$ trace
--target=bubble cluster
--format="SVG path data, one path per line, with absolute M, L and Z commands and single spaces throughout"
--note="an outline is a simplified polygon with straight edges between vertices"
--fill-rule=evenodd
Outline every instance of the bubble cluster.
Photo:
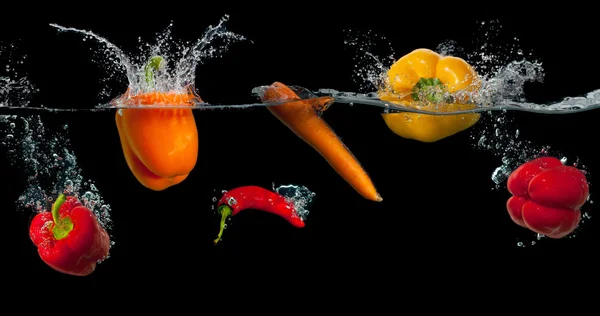
M 301 218 L 303 221 L 307 218 L 313 199 L 316 194 L 304 186 L 288 184 L 289 185 L 281 185 L 276 188 L 273 182 L 273 191 L 284 197 L 289 204 L 293 206 L 297 216 Z
M 27 55 L 20 53 L 16 44 L 12 44 L 8 45 L 0 44 L 0 59 L 5 66 L 0 68 L 0 107 L 23 107 L 28 106 L 33 96 L 38 90 L 29 80 L 26 76 L 21 73 L 21 68 L 25 63 Z
M 68 131 L 68 126 L 64 125 L 61 131 L 50 135 L 39 116 L 24 117 L 13 115 L 1 117 L 0 121 L 5 137 L 1 143 L 7 153 L 13 167 L 19 168 L 26 175 L 28 185 L 17 201 L 17 209 L 22 210 L 28 209 L 36 212 L 49 211 L 56 197 L 61 193 L 77 197 L 86 207 L 93 211 L 101 225 L 108 231 L 112 230 L 111 210 L 110 205 L 105 202 L 94 181 L 83 177 L 81 168 L 78 167 L 77 159 L 70 147 L 70 143 L 66 135 Z

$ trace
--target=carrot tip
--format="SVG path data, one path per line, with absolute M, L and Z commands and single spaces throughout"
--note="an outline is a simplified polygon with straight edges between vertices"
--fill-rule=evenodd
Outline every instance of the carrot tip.
M 375 200 L 373 201 L 380 202 L 383 200 L 381 196 L 377 193 L 377 196 Z

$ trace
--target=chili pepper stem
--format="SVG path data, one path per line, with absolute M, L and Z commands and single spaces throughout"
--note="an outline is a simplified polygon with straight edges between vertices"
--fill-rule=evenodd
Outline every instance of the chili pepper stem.
M 162 67 L 164 63 L 164 58 L 161 56 L 155 56 L 151 58 L 150 59 L 144 68 L 145 74 L 145 79 L 147 84 L 152 88 L 154 88 L 154 72 Z
M 221 214 L 220 231 L 219 229 L 218 237 L 212 242 L 216 245 L 219 242 L 222 237 L 225 227 L 225 223 L 228 217 L 232 215 L 232 210 L 230 206 L 226 205 L 220 205 L 218 209 L 218 213 Z
M 54 224 L 52 228 L 52 232 L 55 238 L 55 239 L 59 240 L 65 238 L 73 228 L 73 224 L 69 218 L 60 218 L 59 212 L 61 207 L 66 201 L 66 196 L 61 193 L 57 198 L 57 199 L 53 205 L 51 212 Z

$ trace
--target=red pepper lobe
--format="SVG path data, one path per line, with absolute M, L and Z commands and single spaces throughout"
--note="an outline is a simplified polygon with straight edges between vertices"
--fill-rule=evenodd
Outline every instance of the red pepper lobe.
M 580 211 L 564 208 L 556 208 L 544 206 L 531 201 L 526 201 L 522 208 L 522 216 L 525 223 L 529 229 L 537 233 L 542 234 L 548 237 L 557 239 L 565 236 L 572 232 L 577 226 L 580 220 Z
M 73 237 L 68 239 L 68 245 L 73 252 L 81 254 L 82 256 L 91 261 L 98 261 L 105 257 L 108 253 L 110 244 L 110 241 L 107 234 L 97 221 L 93 213 L 88 209 L 82 206 L 74 207 L 70 212 L 70 218 L 75 224 L 70 234 Z
M 507 207 L 510 216 L 513 221 L 520 226 L 525 227 L 523 228 L 528 228 L 523 219 L 522 212 L 523 205 L 528 201 L 526 198 L 515 196 L 513 196 L 507 200 Z
M 33 219 L 30 226 L 29 234 L 30 238 L 36 247 L 41 244 L 50 238 L 53 238 L 51 230 L 53 223 L 52 214 L 49 212 L 43 212 L 37 214 Z
M 507 189 L 512 195 L 517 196 L 528 197 L 528 187 L 531 180 L 539 173 L 546 169 L 563 166 L 560 160 L 554 157 L 540 157 L 523 164 L 512 172 L 507 181 Z
M 582 171 L 574 167 L 568 166 L 560 166 L 555 168 L 542 171 L 534 177 L 529 184 L 528 193 L 532 200 L 543 206 L 562 208 L 566 208 L 574 210 L 579 209 L 586 201 L 589 194 L 589 187 L 585 176 Z

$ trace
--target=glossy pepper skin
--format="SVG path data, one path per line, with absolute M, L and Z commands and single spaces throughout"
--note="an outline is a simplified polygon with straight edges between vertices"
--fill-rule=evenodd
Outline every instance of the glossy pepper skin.
M 54 270 L 66 274 L 77 276 L 86 276 L 92 273 L 95 269 L 98 261 L 104 259 L 108 256 L 110 245 L 110 239 L 107 233 L 97 220 L 95 216 L 88 208 L 84 207 L 78 199 L 72 196 L 66 198 L 62 195 L 57 199 L 52 212 L 40 212 L 32 220 L 29 231 L 30 238 L 37 248 L 41 259 Z
M 396 61 L 390 68 L 387 73 L 388 88 L 379 91 L 379 96 L 381 100 L 405 106 L 433 112 L 448 112 L 472 109 L 476 106 L 472 104 L 463 104 L 470 98 L 464 93 L 451 99 L 446 97 L 459 91 L 471 92 L 476 91 L 480 84 L 477 74 L 472 66 L 462 59 L 454 56 L 443 56 L 429 49 L 416 49 Z M 433 115 L 414 113 L 388 113 L 382 115 L 387 126 L 396 134 L 402 137 L 423 142 L 434 142 L 453 135 L 470 127 L 477 123 L 480 117 L 479 113 L 451 115 Z
M 138 181 L 144 186 L 155 191 L 161 191 L 184 181 L 196 165 L 198 154 L 198 135 L 194 117 L 191 109 L 179 108 L 172 108 L 142 109 L 128 108 L 117 112 L 115 120 L 124 156 L 128 166 Z M 156 104 L 172 104 L 176 102 L 180 104 L 191 104 L 191 100 L 196 98 L 192 95 L 181 95 L 173 93 L 172 95 L 160 95 L 154 102 L 152 95 L 138 95 L 137 98 L 146 98 L 149 105 Z
M 507 189 L 513 196 L 508 199 L 506 206 L 512 220 L 517 224 L 532 231 L 554 239 L 558 239 L 566 236 L 576 229 L 581 217 L 580 207 L 585 204 L 589 194 L 589 186 L 585 174 L 575 167 L 563 165 L 556 157 L 543 157 L 535 159 L 523 164 L 513 171 L 507 180 Z
M 226 219 L 237 214 L 243 210 L 252 209 L 270 213 L 278 216 L 286 220 L 295 227 L 300 228 L 305 227 L 304 219 L 299 216 L 293 203 L 289 201 L 283 196 L 275 192 L 256 186 L 243 186 L 231 190 L 225 193 L 217 203 L 218 211 L 221 216 L 221 223 L 218 238 L 214 240 L 215 245 L 221 239 L 225 224 Z
M 198 154 L 198 135 L 196 123 L 191 107 L 195 104 L 202 101 L 191 87 L 184 91 L 173 91 L 165 92 L 153 91 L 133 94 L 129 90 L 112 103 L 128 106 L 128 108 L 120 109 L 116 114 L 115 119 L 120 141 L 125 159 L 129 168 L 137 180 L 145 187 L 155 191 L 164 190 L 185 180 L 196 165 Z M 148 82 L 152 82 L 152 69 L 159 68 L 162 62 L 162 57 L 156 56 L 150 60 L 146 72 Z M 144 108 L 135 108 L 137 105 Z

